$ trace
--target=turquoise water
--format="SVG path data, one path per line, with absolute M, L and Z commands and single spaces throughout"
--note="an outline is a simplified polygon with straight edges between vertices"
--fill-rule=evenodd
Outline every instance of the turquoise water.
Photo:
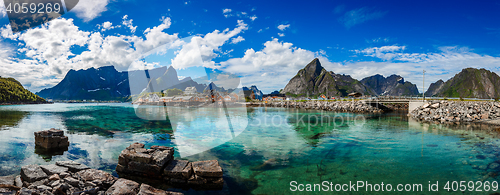
M 209 193 L 256 194 L 289 194 L 292 180 L 303 184 L 320 184 L 325 181 L 341 184 L 365 180 L 371 184 L 392 184 L 394 189 L 399 184 L 423 184 L 423 191 L 414 194 L 427 194 L 429 181 L 433 183 L 439 182 L 439 191 L 434 194 L 448 193 L 443 188 L 446 181 L 497 181 L 498 168 L 489 169 L 495 161 L 499 162 L 499 142 L 497 136 L 487 131 L 474 131 L 466 126 L 448 126 L 413 122 L 400 113 L 380 115 L 368 115 L 279 108 L 228 108 L 229 118 L 224 109 L 214 108 L 193 109 L 183 108 L 168 108 L 166 116 L 164 108 L 150 107 L 138 109 L 129 104 L 54 104 L 50 105 L 32 105 L 0 106 L 0 175 L 18 174 L 21 166 L 29 164 L 48 164 L 61 160 L 74 160 L 95 168 L 114 173 L 119 153 L 132 142 L 143 142 L 148 146 L 155 145 L 173 146 L 176 150 L 175 157 L 194 161 L 199 160 L 218 159 L 224 170 L 225 185 L 223 190 Z M 33 132 L 56 127 L 64 130 L 71 144 L 68 150 L 54 155 L 41 154 L 35 150 Z M 205 193 L 198 191 L 182 191 L 189 194 Z M 394 194 L 407 194 L 410 192 L 390 192 Z M 472 194 L 482 193 L 466 191 Z M 338 192 L 347 194 L 355 192 Z

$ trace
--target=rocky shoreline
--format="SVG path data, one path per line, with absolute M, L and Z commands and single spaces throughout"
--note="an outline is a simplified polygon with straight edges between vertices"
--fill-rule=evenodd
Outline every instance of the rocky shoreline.
M 280 107 L 293 108 L 310 109 L 330 111 L 343 112 L 366 113 L 380 113 L 384 110 L 366 104 L 360 101 L 317 101 L 311 100 L 309 101 L 273 101 L 258 103 L 253 103 L 249 106 L 258 107 Z
M 120 178 L 115 177 L 109 173 L 99 170 L 93 169 L 74 161 L 59 161 L 54 164 L 46 165 L 27 165 L 22 167 L 19 176 L 0 176 L 0 194 L 25 195 L 108 195 L 157 195 L 182 194 L 178 192 L 165 191 L 151 186 L 167 189 L 174 188 L 205 190 L 221 190 L 224 183 L 222 168 L 217 160 L 198 161 L 194 162 L 183 160 L 175 160 L 173 156 L 175 150 L 171 147 L 159 146 L 153 146 L 148 149 L 144 148 L 144 143 L 133 143 L 121 152 L 116 170 Z M 39 142 L 43 146 L 54 146 L 49 138 L 63 139 L 62 145 L 66 144 L 61 130 L 50 129 L 52 130 L 36 132 L 35 135 L 47 135 Z
M 22 167 L 20 175 L 16 176 L 6 176 L 0 177 L 0 194 L 25 195 L 39 194 L 44 195 L 109 195 L 120 195 L 129 194 L 146 195 L 157 194 L 162 195 L 173 194 L 177 195 L 182 193 L 161 190 L 144 183 L 140 184 L 134 181 L 122 178 L 117 178 L 106 172 L 99 170 L 91 169 L 85 165 L 72 161 L 59 161 L 54 164 L 48 165 L 27 165 Z
M 421 106 L 410 112 L 409 116 L 418 121 L 422 121 L 444 123 L 456 123 L 458 124 L 462 122 L 476 122 L 492 124 L 496 125 L 500 125 L 500 102 L 487 102 L 465 101 L 430 101 L 425 104 Z

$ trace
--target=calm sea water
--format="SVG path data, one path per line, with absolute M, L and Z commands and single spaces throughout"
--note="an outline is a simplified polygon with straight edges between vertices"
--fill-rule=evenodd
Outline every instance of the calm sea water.
M 53 104 L 49 105 L 28 105 L 0 106 L 0 175 L 18 174 L 22 166 L 30 164 L 48 164 L 61 160 L 74 160 L 85 164 L 92 168 L 104 170 L 117 175 L 114 171 L 120 152 L 132 142 L 142 142 L 148 146 L 155 145 L 173 146 L 176 150 L 175 157 L 193 161 L 215 159 L 219 161 L 224 170 L 225 185 L 223 190 L 210 193 L 255 194 L 286 194 L 291 192 L 290 182 L 295 181 L 299 184 L 320 184 L 324 181 L 342 184 L 359 181 L 366 181 L 371 184 L 391 184 L 395 189 L 397 184 L 423 184 L 423 191 L 415 194 L 428 194 L 428 183 L 439 183 L 439 191 L 434 194 L 449 194 L 442 188 L 447 181 L 496 181 L 499 168 L 494 167 L 495 161 L 499 162 L 499 142 L 497 136 L 485 131 L 466 130 L 466 126 L 454 127 L 413 122 L 400 113 L 377 115 L 368 115 L 279 108 L 249 108 L 243 112 L 239 109 L 231 108 L 227 111 L 216 108 L 193 109 L 171 108 L 166 115 L 152 107 L 141 111 L 128 104 Z M 50 128 L 62 129 L 69 138 L 70 144 L 68 151 L 48 155 L 35 150 L 33 133 Z M 154 120 L 143 116 L 152 113 L 159 117 Z M 182 191 L 189 194 L 207 193 L 199 191 Z M 464 192 L 474 194 L 481 193 L 490 194 L 491 192 Z M 394 194 L 409 192 L 390 192 Z M 339 192 L 347 194 L 354 192 Z

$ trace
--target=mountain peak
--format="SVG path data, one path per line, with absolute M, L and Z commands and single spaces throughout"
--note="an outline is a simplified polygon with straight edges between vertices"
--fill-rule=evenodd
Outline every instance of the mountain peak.
M 316 58 L 313 60 L 308 64 L 306 66 L 304 69 L 312 78 L 316 77 L 320 75 L 322 70 L 324 69 L 321 64 L 318 58 Z

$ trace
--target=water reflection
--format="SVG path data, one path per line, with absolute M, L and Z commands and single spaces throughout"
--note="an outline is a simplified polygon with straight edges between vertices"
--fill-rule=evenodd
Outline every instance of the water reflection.
M 429 181 L 444 181 L 453 180 L 474 181 L 478 180 L 491 181 L 498 179 L 499 167 L 500 142 L 494 134 L 494 127 L 479 126 L 483 131 L 473 131 L 474 125 L 456 126 L 415 122 L 400 114 L 376 115 L 363 115 L 365 120 L 355 119 L 359 114 L 336 113 L 307 110 L 288 110 L 280 108 L 250 108 L 247 113 L 236 109 L 227 109 L 233 116 L 230 120 L 239 135 L 228 141 L 232 136 L 230 132 L 224 131 L 228 124 L 225 111 L 214 108 L 195 109 L 189 108 L 167 108 L 169 121 L 148 121 L 139 119 L 130 105 L 63 105 L 53 104 L 57 108 L 20 106 L 14 107 L 0 107 L 0 112 L 28 112 L 14 125 L 7 125 L 0 133 L 0 175 L 18 174 L 21 166 L 29 164 L 48 164 L 44 158 L 36 153 L 33 132 L 55 127 L 64 130 L 71 144 L 65 153 L 51 157 L 51 161 L 64 160 L 75 160 L 95 168 L 112 172 L 117 164 L 117 158 L 122 149 L 134 142 L 143 142 L 148 146 L 155 145 L 173 146 L 176 150 L 176 158 L 192 160 L 218 159 L 224 170 L 225 184 L 224 192 L 239 194 L 250 192 L 254 194 L 281 194 L 289 191 L 289 182 L 316 183 L 326 180 L 339 183 L 361 180 L 377 183 L 425 183 Z M 205 151 L 191 156 L 180 154 L 200 152 L 184 147 L 190 145 Z M 331 121 L 320 121 L 322 114 L 331 117 Z
M 28 112 L 20 111 L 4 111 L 0 110 L 0 130 L 5 130 L 6 128 L 16 126 L 19 122 L 21 120 L 28 114 Z

